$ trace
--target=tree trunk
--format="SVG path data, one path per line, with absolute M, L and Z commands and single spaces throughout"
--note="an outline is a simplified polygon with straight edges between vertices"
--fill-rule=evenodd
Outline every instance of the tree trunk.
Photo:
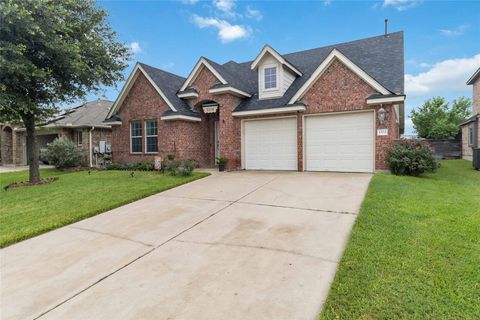
M 23 121 L 26 128 L 27 136 L 26 143 L 27 141 L 27 151 L 29 167 L 29 179 L 30 183 L 34 183 L 40 181 L 39 162 L 39 150 L 37 147 L 37 138 L 35 134 L 35 115 L 31 114 L 32 115 L 26 115 L 23 117 Z

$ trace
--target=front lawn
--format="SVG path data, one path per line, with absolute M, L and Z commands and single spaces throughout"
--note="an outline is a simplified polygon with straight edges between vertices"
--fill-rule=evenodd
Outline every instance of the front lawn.
M 42 178 L 58 176 L 59 180 L 51 184 L 4 190 L 3 188 L 10 183 L 29 180 L 27 171 L 0 174 L 0 184 L 2 188 L 0 192 L 0 247 L 4 247 L 13 243 L 97 214 L 142 198 L 206 176 L 206 173 L 195 173 L 189 177 L 175 177 L 154 172 L 136 172 L 132 178 L 129 171 L 92 171 L 90 176 L 87 171 L 68 173 L 52 169 L 42 170 Z
M 420 178 L 395 176 L 387 174 L 376 174 L 370 185 L 331 290 L 320 319 L 480 319 L 480 172 L 472 170 L 471 163 L 463 160 L 442 161 L 442 166 L 436 174 L 430 174 Z

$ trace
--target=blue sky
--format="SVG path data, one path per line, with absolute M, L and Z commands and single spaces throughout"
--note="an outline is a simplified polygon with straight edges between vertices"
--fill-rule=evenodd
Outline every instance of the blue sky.
M 441 95 L 450 100 L 463 96 L 471 96 L 471 88 L 464 84 L 468 78 L 480 65 L 480 1 L 430 1 L 408 0 L 360 1 L 290 1 L 181 0 L 177 1 L 99 1 L 98 5 L 109 11 L 109 21 L 121 40 L 131 46 L 134 55 L 130 66 L 125 72 L 126 78 L 137 60 L 186 77 L 198 59 L 202 55 L 221 63 L 233 60 L 240 62 L 254 59 L 264 45 L 268 43 L 281 53 L 286 53 L 383 34 L 384 19 L 389 18 L 389 32 L 404 30 L 405 34 L 405 64 L 407 100 L 406 105 L 406 114 L 432 96 Z M 117 88 L 106 88 L 104 96 L 113 101 L 123 85 L 122 81 Z M 411 123 L 407 118 L 407 134 L 412 132 Z M 88 101 L 99 96 L 93 94 L 88 96 Z

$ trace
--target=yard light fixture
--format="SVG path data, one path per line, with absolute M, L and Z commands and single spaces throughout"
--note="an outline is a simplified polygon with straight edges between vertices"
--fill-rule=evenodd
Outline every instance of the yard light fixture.
M 387 113 L 385 109 L 382 106 L 378 111 L 378 119 L 381 125 L 382 124 L 383 124 L 385 120 L 386 114 Z

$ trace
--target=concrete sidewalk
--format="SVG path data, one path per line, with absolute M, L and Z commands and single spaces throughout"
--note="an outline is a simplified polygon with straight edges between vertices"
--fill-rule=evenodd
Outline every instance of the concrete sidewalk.
M 311 319 L 315 317 L 326 297 L 345 244 L 371 177 L 367 174 L 272 172 L 231 172 L 211 176 L 144 199 L 6 248 L 1 251 L 1 319 L 234 319 Z

